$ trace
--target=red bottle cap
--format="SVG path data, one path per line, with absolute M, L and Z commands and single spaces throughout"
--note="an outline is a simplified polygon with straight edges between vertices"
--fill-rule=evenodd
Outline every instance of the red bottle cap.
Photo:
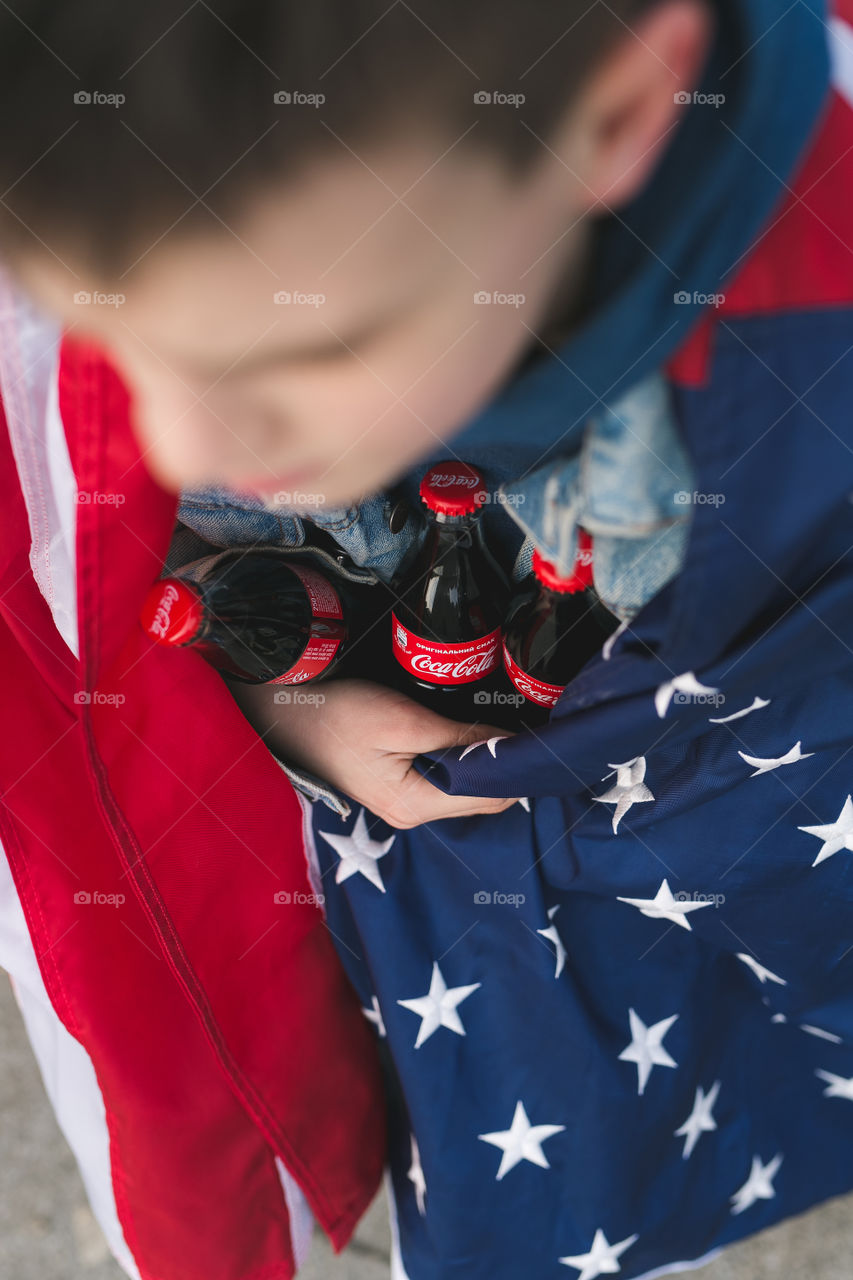
M 200 595 L 194 587 L 176 578 L 166 578 L 155 583 L 148 593 L 140 615 L 141 624 L 149 636 L 159 643 L 174 646 L 187 644 L 199 633 L 203 622 L 204 612 Z
M 573 570 L 567 574 L 563 572 L 553 562 L 545 560 L 538 551 L 534 550 L 532 560 L 532 569 L 536 577 L 547 589 L 564 593 L 574 593 L 591 587 L 593 583 L 592 568 L 592 538 L 584 529 L 577 529 L 577 553 Z
M 448 516 L 459 516 L 475 512 L 486 500 L 482 475 L 476 468 L 469 464 L 453 461 L 447 461 L 432 466 L 422 479 L 419 491 L 421 499 L 431 511 Z

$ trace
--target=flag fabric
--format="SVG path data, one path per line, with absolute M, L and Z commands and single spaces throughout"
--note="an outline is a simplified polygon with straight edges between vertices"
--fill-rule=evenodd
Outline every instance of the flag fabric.
M 847 196 L 853 182 L 850 60 L 812 150 L 759 246 L 726 289 L 726 298 L 668 364 L 673 404 L 697 474 L 691 533 L 682 572 L 608 642 L 566 690 L 546 728 L 422 758 L 420 768 L 447 793 L 520 798 L 502 814 L 451 820 L 397 831 L 358 809 L 345 820 L 316 805 L 312 814 L 316 883 L 324 888 L 329 925 L 383 1054 L 391 1106 L 391 1164 L 404 1276 L 409 1280 L 643 1277 L 707 1257 L 725 1245 L 853 1187 L 853 264 Z M 853 30 L 839 22 L 836 30 L 853 52 Z
M 152 482 L 131 432 L 127 391 L 99 350 L 58 337 L 4 276 L 0 284 L 0 364 L 4 399 L 0 419 L 0 664 L 7 731 L 0 742 L 0 961 L 9 971 L 52 1099 L 113 1252 L 130 1276 L 151 1280 L 289 1280 L 306 1255 L 315 1222 L 342 1249 L 378 1189 L 385 1158 L 385 1109 L 375 1048 L 310 890 L 299 804 L 283 772 L 241 715 L 218 674 L 195 656 L 153 648 L 137 620 L 145 594 L 161 569 L 173 529 L 176 501 Z
M 395 1203 L 395 1280 L 642 1277 L 697 1258 L 853 1186 L 853 502 L 853 272 L 848 213 L 853 182 L 853 10 L 846 2 L 828 23 L 836 84 L 804 162 L 724 294 L 667 364 L 672 403 L 697 476 L 686 561 L 680 571 L 573 681 L 547 728 L 423 759 L 421 766 L 444 791 L 519 798 L 505 813 L 395 831 L 356 806 L 347 820 L 303 801 L 199 655 L 154 650 L 137 624 L 138 609 L 167 552 L 177 504 L 150 479 L 132 435 L 127 391 L 100 352 L 50 333 L 4 279 L 0 293 L 0 511 L 0 649 L 7 731 L 0 740 L 0 959 L 11 974 L 49 1087 L 115 1255 L 140 1280 L 289 1280 L 304 1256 L 314 1221 L 342 1248 L 375 1191 L 387 1154 Z M 563 410 L 550 396 L 530 404 L 510 394 L 491 424 L 534 433 Z M 818 0 L 803 1 L 796 21 L 822 23 Z

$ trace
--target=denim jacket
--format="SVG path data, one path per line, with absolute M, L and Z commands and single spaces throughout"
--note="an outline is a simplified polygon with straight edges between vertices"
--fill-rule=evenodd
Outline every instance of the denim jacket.
M 656 372 L 588 420 L 579 451 L 546 463 L 487 495 L 521 530 L 514 535 L 513 577 L 518 580 L 528 573 L 532 548 L 537 545 L 549 559 L 572 564 L 577 524 L 583 524 L 595 537 L 595 586 L 604 603 L 622 620 L 628 620 L 678 571 L 685 547 L 692 494 L 691 468 L 674 420 L 664 379 Z M 179 507 L 179 520 L 213 546 L 264 544 L 295 548 L 310 545 L 312 528 L 324 530 L 353 562 L 346 568 L 343 556 L 337 565 L 348 577 L 375 576 L 388 583 L 407 549 L 424 529 L 419 514 L 409 509 L 393 533 L 391 515 L 398 506 L 389 495 L 377 495 L 349 508 L 319 508 L 308 514 L 221 488 L 184 490 Z M 513 546 L 513 534 L 505 527 L 502 541 Z
M 594 534 L 594 573 L 596 590 L 609 609 L 626 622 L 677 573 L 684 557 L 692 495 L 692 473 L 671 409 L 667 384 L 656 371 L 611 404 L 605 404 L 588 420 L 577 452 L 548 462 L 490 492 L 498 518 L 513 520 L 518 529 L 503 526 L 502 548 L 513 546 L 512 575 L 517 582 L 529 572 L 533 547 L 539 547 L 547 558 L 571 566 L 579 524 Z M 349 508 L 319 508 L 308 514 L 219 487 L 183 491 L 178 513 L 180 522 L 206 543 L 223 547 L 265 544 L 310 553 L 326 563 L 326 569 L 352 579 L 390 581 L 402 557 L 425 526 L 419 514 L 382 493 Z M 305 793 L 345 815 L 349 807 L 319 779 L 279 761 L 292 780 Z M 320 529 L 345 553 L 334 557 L 316 543 L 311 531 Z M 174 543 L 169 561 L 175 565 L 190 549 Z

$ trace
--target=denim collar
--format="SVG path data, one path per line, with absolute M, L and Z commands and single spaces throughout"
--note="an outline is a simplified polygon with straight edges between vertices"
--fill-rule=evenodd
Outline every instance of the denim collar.
M 715 0 L 719 32 L 698 93 L 726 95 L 719 108 L 700 101 L 689 107 L 651 182 L 634 202 L 604 221 L 597 236 L 592 276 L 599 301 L 577 332 L 557 348 L 552 357 L 527 365 L 451 442 L 458 457 L 495 459 L 500 477 L 519 476 L 517 442 L 522 433 L 529 467 L 576 450 L 585 420 L 598 403 L 612 401 L 664 362 L 684 339 L 703 308 L 699 299 L 719 292 L 747 252 L 773 209 L 815 128 L 828 91 L 829 66 L 824 0 L 803 0 L 779 17 L 777 0 Z M 690 303 L 675 302 L 678 294 L 690 296 Z M 513 457 L 501 466 L 502 448 Z

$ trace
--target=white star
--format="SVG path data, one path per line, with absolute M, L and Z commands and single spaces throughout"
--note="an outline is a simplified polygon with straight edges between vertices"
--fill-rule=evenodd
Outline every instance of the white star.
M 692 1112 L 680 1128 L 675 1131 L 674 1136 L 685 1136 L 685 1142 L 682 1158 L 689 1158 L 702 1132 L 708 1132 L 718 1129 L 712 1113 L 720 1088 L 720 1081 L 716 1081 L 706 1096 L 701 1087 L 697 1087 Z
M 750 706 L 722 718 L 717 718 L 709 717 L 709 722 L 717 724 L 725 724 L 743 717 L 753 712 L 754 710 L 761 709 L 769 705 L 771 700 L 766 700 L 756 696 Z
M 645 757 L 638 757 L 621 764 L 609 764 L 610 769 L 616 769 L 617 779 L 616 784 L 602 796 L 592 797 L 593 801 L 616 805 L 612 822 L 613 833 L 617 833 L 619 823 L 634 804 L 654 801 L 655 797 L 644 783 L 646 768 Z
M 602 659 L 606 661 L 611 660 L 613 648 L 616 642 L 625 632 L 628 629 L 629 623 L 626 619 L 619 626 L 606 640 L 602 648 Z
M 554 944 L 556 956 L 556 967 L 555 978 L 559 978 L 564 968 L 566 957 L 566 951 L 556 926 L 552 923 L 549 927 L 536 932 Z M 548 910 L 547 915 L 552 922 L 556 913 L 559 909 L 559 904 Z
M 413 1183 L 418 1211 L 421 1216 L 425 1216 L 426 1210 L 425 1206 L 426 1186 L 425 1178 L 420 1159 L 419 1149 L 414 1134 L 411 1134 L 411 1164 L 406 1177 Z
M 732 1205 L 731 1214 L 737 1214 L 752 1206 L 758 1199 L 773 1199 L 776 1194 L 772 1181 L 778 1171 L 783 1159 L 782 1154 L 777 1154 L 767 1165 L 763 1165 L 759 1157 L 754 1155 L 749 1178 L 731 1198 Z
M 525 797 L 520 797 L 517 801 L 529 814 L 531 810 L 529 798 Z
M 438 1029 L 443 1026 L 463 1036 L 467 1034 L 456 1010 L 460 1003 L 482 985 L 478 983 L 452 988 L 447 987 L 437 962 L 434 962 L 429 994 L 422 997 L 396 1001 L 403 1007 L 417 1014 L 422 1020 L 414 1047 L 418 1048 Z
M 780 1013 L 776 1013 L 771 1017 L 771 1022 L 776 1023 L 786 1023 L 787 1021 L 786 1015 Z
M 810 826 L 801 826 L 797 829 L 815 836 L 824 842 L 812 866 L 817 865 L 843 849 L 853 852 L 853 800 L 849 794 L 839 816 L 835 823 Z
M 686 913 L 713 905 L 709 902 L 692 902 L 688 900 L 676 899 L 672 894 L 667 880 L 665 878 L 653 899 L 638 899 L 619 896 L 617 900 L 637 907 L 644 915 L 652 919 L 663 919 L 668 920 L 690 931 L 692 926 L 686 918 Z
M 647 1027 L 634 1011 L 629 1009 L 629 1019 L 632 1041 L 619 1055 L 619 1060 L 629 1061 L 637 1064 L 638 1072 L 638 1094 L 642 1095 L 653 1066 L 657 1065 L 674 1067 L 678 1065 L 663 1047 L 662 1041 L 665 1034 L 677 1019 L 679 1015 L 673 1015 L 651 1026 Z
M 672 699 L 676 692 L 692 696 L 712 695 L 719 692 L 717 688 L 703 685 L 691 670 L 659 686 L 655 695 L 655 705 L 658 716 L 662 719 L 666 714 Z
M 777 758 L 763 758 L 750 756 L 739 750 L 738 755 L 748 764 L 753 766 L 755 770 L 749 777 L 755 777 L 773 770 L 783 765 L 794 763 L 810 757 L 815 753 L 801 753 L 801 742 L 798 741 L 788 752 Z
M 853 1101 L 853 1077 L 845 1078 L 823 1070 L 819 1069 L 814 1073 L 828 1083 L 828 1088 L 824 1090 L 823 1097 L 837 1097 Z
M 493 737 L 475 742 L 466 747 L 459 757 L 460 762 L 468 754 L 480 746 L 486 745 L 491 753 L 492 757 L 496 759 L 496 743 L 511 735 L 499 735 Z
M 736 957 L 750 968 L 758 978 L 763 985 L 767 980 L 781 985 L 787 985 L 787 980 L 781 978 L 762 965 L 746 953 L 737 953 Z
M 390 850 L 396 837 L 394 834 L 384 841 L 373 841 L 368 833 L 364 809 L 362 809 L 350 834 L 335 834 L 319 832 L 323 839 L 333 847 L 340 857 L 335 879 L 336 883 L 341 883 L 357 873 L 361 874 L 384 893 L 385 888 L 381 872 L 376 862 Z
M 635 1234 L 616 1244 L 610 1245 L 602 1229 L 597 1229 L 589 1252 L 581 1255 L 562 1257 L 557 1260 L 562 1264 L 579 1269 L 581 1274 L 576 1280 L 595 1280 L 599 1276 L 605 1274 L 614 1274 L 622 1269 L 617 1260 L 639 1237 Z
M 563 1131 L 566 1126 L 549 1124 L 531 1125 L 522 1102 L 518 1100 L 516 1106 L 510 1130 L 478 1135 L 479 1139 L 499 1148 L 503 1153 L 495 1180 L 500 1180 L 513 1168 L 524 1159 L 542 1168 L 551 1168 L 542 1150 L 542 1143 L 548 1138 Z
M 374 993 L 371 1002 L 371 1008 L 362 1007 L 361 1010 L 368 1021 L 375 1025 L 380 1038 L 385 1038 L 387 1034 L 377 997 Z
M 832 1043 L 839 1044 L 843 1042 L 841 1036 L 809 1024 L 799 1024 L 801 1029 L 805 1032 L 818 1038 L 826 1040 Z

